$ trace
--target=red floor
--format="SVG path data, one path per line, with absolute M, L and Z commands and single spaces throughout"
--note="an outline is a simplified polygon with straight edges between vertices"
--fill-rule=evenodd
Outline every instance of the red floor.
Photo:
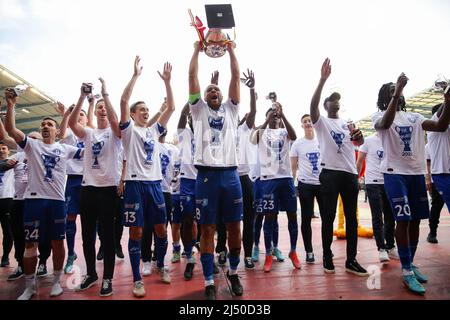
M 307 266 L 304 262 L 305 257 L 300 232 L 297 251 L 302 261 L 302 270 L 295 270 L 287 256 L 289 245 L 286 215 L 280 214 L 280 246 L 287 259 L 283 262 L 274 262 L 271 273 L 263 273 L 262 264 L 258 264 L 255 270 L 246 271 L 241 260 L 239 272 L 244 289 L 244 296 L 237 298 L 231 296 L 225 277 L 225 269 L 215 278 L 219 300 L 235 299 L 244 300 L 260 299 L 277 300 L 293 300 L 302 299 L 311 300 L 346 299 L 364 300 L 383 299 L 387 300 L 400 299 L 450 299 L 450 217 L 446 208 L 442 213 L 438 233 L 439 244 L 430 244 L 425 240 L 428 233 L 428 221 L 422 221 L 420 241 L 415 262 L 430 279 L 425 285 L 427 292 L 424 297 L 413 295 L 404 288 L 400 279 L 400 262 L 393 261 L 383 265 L 379 262 L 374 239 L 358 238 L 358 261 L 369 270 L 379 270 L 379 289 L 368 289 L 368 278 L 359 277 L 346 273 L 344 268 L 345 258 L 345 240 L 335 240 L 332 246 L 336 271 L 334 275 L 323 274 L 321 257 L 320 219 L 313 219 L 313 242 L 316 258 L 316 264 Z M 159 300 L 182 299 L 203 300 L 203 279 L 200 262 L 198 257 L 194 277 L 191 281 L 184 281 L 183 276 L 185 262 L 170 264 L 171 245 L 165 259 L 171 271 L 172 284 L 161 283 L 156 273 L 144 278 L 147 295 L 144 299 Z M 134 299 L 132 295 L 132 274 L 126 250 L 129 231 L 125 230 L 122 245 L 126 256 L 124 261 L 116 261 L 115 277 L 113 283 L 114 294 L 110 297 L 104 298 L 99 297 L 100 283 L 82 293 L 73 291 L 73 284 L 79 273 L 70 276 L 64 275 L 61 280 L 65 292 L 54 300 L 82 300 L 103 299 L 123 300 Z M 11 282 L 6 281 L 7 276 L 16 267 L 12 252 L 10 256 L 12 264 L 9 268 L 0 268 L 0 300 L 16 299 L 24 288 L 25 282 L 24 278 Z M 51 286 L 51 276 L 38 280 L 39 293 L 34 299 L 42 300 L 48 299 Z M 76 251 L 79 256 L 75 263 L 84 275 L 85 267 L 82 252 L 80 226 L 78 225 L 76 244 Z M 360 207 L 362 224 L 370 227 L 368 204 L 361 202 Z M 97 271 L 100 278 L 102 274 L 102 262 L 97 262 Z M 261 242 L 260 263 L 264 258 L 264 250 Z M 374 276 L 370 287 L 377 287 L 376 276 Z M 47 266 L 50 274 L 52 271 L 52 263 L 50 258 Z

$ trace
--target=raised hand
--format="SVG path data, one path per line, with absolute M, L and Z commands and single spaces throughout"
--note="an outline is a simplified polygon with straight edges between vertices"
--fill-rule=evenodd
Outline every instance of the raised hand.
M 171 78 L 171 74 L 172 68 L 171 64 L 168 62 L 167 61 L 164 65 L 163 73 L 162 74 L 158 71 L 157 71 L 159 75 L 164 82 L 170 82 Z
M 14 106 L 16 104 L 17 100 L 17 96 L 13 90 L 8 88 L 9 89 L 5 89 L 5 95 L 6 101 L 8 106 Z
M 331 73 L 331 68 L 330 59 L 328 58 L 326 58 L 322 65 L 321 72 L 321 79 L 323 80 L 327 80 Z
M 398 77 L 396 86 L 394 95 L 401 95 L 402 92 L 404 87 L 405 87 L 409 79 L 406 76 L 403 72 L 402 72 L 399 77 Z
M 66 108 L 64 104 L 59 101 L 57 101 L 57 106 L 56 104 L 55 109 L 61 117 L 62 116 L 63 116 L 66 110 Z
M 101 94 L 103 95 L 107 94 L 106 85 L 104 79 L 101 77 L 99 77 L 99 81 L 101 82 Z
M 217 70 L 213 72 L 211 76 L 211 84 L 219 85 L 218 84 L 219 77 L 219 73 Z
M 136 56 L 134 64 L 134 76 L 140 76 L 142 72 L 143 68 L 144 67 L 139 65 L 140 61 L 140 57 L 138 56 Z
M 247 69 L 247 76 L 244 71 L 243 74 L 244 78 L 240 78 L 241 82 L 245 84 L 245 85 L 251 89 L 253 89 L 255 85 L 255 80 L 253 71 Z

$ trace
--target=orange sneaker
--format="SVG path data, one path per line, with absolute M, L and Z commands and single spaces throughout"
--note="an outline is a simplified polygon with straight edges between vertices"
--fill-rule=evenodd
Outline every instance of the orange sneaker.
M 295 251 L 294 252 L 290 252 L 289 254 L 289 258 L 290 258 L 293 264 L 296 269 L 301 269 L 301 264 Z
M 264 272 L 270 272 L 270 271 L 272 264 L 273 260 L 273 256 L 271 255 L 267 255 L 269 256 L 266 256 L 264 264 Z

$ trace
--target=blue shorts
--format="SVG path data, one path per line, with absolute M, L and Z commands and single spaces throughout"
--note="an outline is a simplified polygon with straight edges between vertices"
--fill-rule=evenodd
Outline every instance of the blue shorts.
M 144 227 L 144 219 L 149 225 L 166 224 L 166 208 L 163 193 L 159 181 L 126 181 L 125 185 L 124 196 L 123 222 L 124 226 L 131 227 L 131 226 Z
M 394 217 L 396 221 L 407 221 L 425 219 L 429 219 L 429 205 L 424 175 L 411 175 L 389 174 L 384 174 L 384 182 L 385 190 L 393 211 Z
M 68 175 L 65 192 L 66 215 L 69 214 L 79 214 L 80 210 L 80 195 L 81 191 L 82 175 Z
M 436 188 L 449 209 L 450 211 L 450 174 L 433 174 L 432 177 Z
M 257 213 L 267 214 L 268 213 L 277 213 L 280 211 L 285 211 L 288 213 L 297 213 L 297 203 L 296 192 L 294 184 L 293 178 L 279 178 L 281 179 L 262 180 L 260 183 L 261 192 L 262 194 L 256 210 Z
M 195 195 L 196 179 L 191 179 L 181 178 L 180 183 L 180 203 L 181 217 L 184 217 L 186 215 L 193 217 L 195 217 L 196 208 L 195 205 Z
M 178 194 L 172 194 L 172 201 L 173 205 L 172 207 L 171 222 L 175 224 L 181 224 L 181 216 L 180 199 L 180 195 Z
M 256 213 L 262 213 L 262 196 L 263 194 L 261 186 L 261 182 L 260 178 L 258 178 L 254 181 L 253 188 L 254 196 L 253 207 Z
M 217 224 L 220 220 L 225 223 L 232 222 L 241 221 L 243 217 L 243 198 L 240 180 L 236 169 L 217 170 L 199 169 L 197 177 L 195 190 L 196 198 L 196 219 L 201 224 Z
M 23 211 L 24 217 L 25 240 L 28 242 L 47 242 L 51 240 L 61 240 L 65 239 L 66 224 L 65 201 L 44 199 L 25 199 Z

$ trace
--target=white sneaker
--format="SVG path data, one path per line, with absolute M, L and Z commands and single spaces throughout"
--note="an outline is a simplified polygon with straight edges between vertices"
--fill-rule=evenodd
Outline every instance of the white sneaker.
M 134 284 L 133 295 L 136 297 L 144 297 L 146 293 L 145 292 L 144 284 L 143 281 L 136 281 Z
M 397 249 L 398 248 L 394 247 L 391 249 L 387 250 L 389 258 L 391 259 L 398 260 L 400 259 L 398 253 Z
M 32 287 L 27 287 L 23 293 L 21 293 L 23 294 L 16 299 L 18 300 L 29 300 L 33 297 L 32 296 L 36 294 L 36 287 L 34 286 Z
M 151 262 L 145 262 L 144 261 L 143 266 L 142 272 L 143 276 L 150 276 L 152 272 L 152 266 Z
M 387 250 L 383 249 L 380 249 L 379 252 L 379 258 L 380 262 L 386 262 L 390 261 L 390 258 L 389 258 Z
M 59 282 L 57 282 L 53 284 L 50 294 L 50 297 L 55 297 L 61 295 L 63 292 L 63 290 Z
M 166 267 L 162 267 L 164 268 L 160 268 L 159 271 L 161 278 L 162 282 L 169 284 L 171 283 L 171 281 L 169 273 L 169 269 Z

